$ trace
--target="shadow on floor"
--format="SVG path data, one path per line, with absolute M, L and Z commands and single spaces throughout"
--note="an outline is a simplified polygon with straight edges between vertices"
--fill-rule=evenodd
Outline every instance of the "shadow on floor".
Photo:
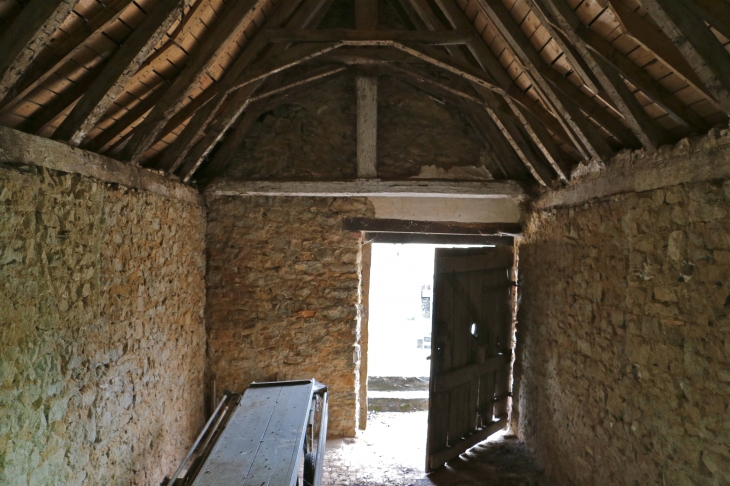
M 377 485 L 402 486 L 547 486 L 541 470 L 535 465 L 526 446 L 514 437 L 502 432 L 478 445 L 440 469 L 428 475 L 424 474 L 427 411 L 407 413 L 376 413 L 369 416 L 367 430 L 360 432 L 357 438 L 328 440 L 323 481 L 323 486 L 373 486 Z

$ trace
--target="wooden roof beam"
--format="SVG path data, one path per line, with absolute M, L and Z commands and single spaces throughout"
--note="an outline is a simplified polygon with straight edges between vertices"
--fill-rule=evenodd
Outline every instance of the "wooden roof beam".
M 410 180 L 396 181 L 385 181 L 377 179 L 364 179 L 349 181 L 297 181 L 293 182 L 251 181 L 228 179 L 215 179 L 207 186 L 204 192 L 205 196 L 297 196 L 320 197 L 347 197 L 351 196 L 370 197 L 435 197 L 481 199 L 508 198 L 522 199 L 525 195 L 519 185 L 513 181 L 477 181 L 463 182 Z
M 285 84 L 281 82 L 269 87 L 270 81 L 265 85 L 266 91 L 253 97 L 250 105 L 236 123 L 235 127 L 223 139 L 209 163 L 201 168 L 204 178 L 218 177 L 223 174 L 233 159 L 236 152 L 261 114 L 272 110 L 279 106 L 289 102 L 296 96 L 300 96 L 304 93 L 320 85 L 329 78 L 342 74 L 345 68 L 328 66 L 311 70 L 301 76 L 300 80 L 306 79 L 306 82 L 290 81 Z
M 508 74 L 501 65 L 495 55 L 480 36 L 476 36 L 475 40 L 467 45 L 470 52 L 483 69 L 487 71 L 510 96 L 516 103 L 510 103 L 508 97 L 504 100 L 510 104 L 511 111 L 516 114 L 514 104 L 518 103 L 525 107 L 529 107 L 530 111 L 540 122 L 530 121 L 531 125 L 542 124 L 548 127 L 565 143 L 572 146 L 581 153 L 584 158 L 589 159 L 591 154 L 584 150 L 579 140 L 575 137 L 566 121 L 556 112 L 550 112 L 545 110 L 525 93 L 518 89 Z M 470 28 L 475 31 L 475 27 L 465 14 L 453 0 L 435 0 L 439 7 L 453 27 L 464 28 Z
M 71 12 L 78 0 L 32 0 L 23 8 L 10 26 L 0 37 L 0 99 L 4 98 L 10 91 L 21 76 L 27 70 L 38 53 Z
M 704 97 L 714 105 L 719 107 L 696 73 L 673 43 L 663 32 L 643 18 L 621 1 L 613 0 L 609 5 L 615 14 L 627 36 L 633 39 L 642 47 L 648 51 L 684 81 L 702 93 Z
M 172 144 L 164 153 L 160 165 L 172 174 L 188 159 L 188 170 L 193 167 L 197 168 L 210 151 L 221 139 L 251 102 L 252 95 L 261 87 L 268 77 L 305 62 L 338 47 L 336 44 L 324 44 L 308 45 L 304 44 L 282 52 L 279 56 L 266 57 L 259 63 L 253 64 L 242 81 L 242 87 L 231 87 L 229 102 L 219 104 L 216 111 L 211 110 L 215 105 L 209 105 L 210 109 L 198 112 L 188 126 L 193 126 L 195 130 L 210 124 L 201 140 L 197 141 L 192 138 L 184 138 L 182 134 L 178 139 L 182 139 L 180 145 Z
M 329 77 L 344 71 L 348 68 L 344 66 L 324 66 L 320 68 L 310 70 L 290 80 L 286 83 L 281 83 L 277 86 L 261 92 L 251 97 L 251 102 L 256 102 L 262 99 L 269 98 L 282 92 L 291 90 L 291 89 Z
M 241 28 L 251 23 L 255 14 L 260 10 L 267 0 L 242 0 L 228 4 L 220 20 L 212 27 L 212 31 L 206 36 L 201 45 L 191 56 L 179 75 L 175 79 L 167 89 L 165 93 L 138 128 L 121 154 L 122 160 L 137 161 L 146 150 L 154 143 L 159 133 L 175 113 L 179 111 L 186 102 L 189 93 L 199 82 L 200 77 L 205 73 L 218 58 Z
M 515 179 L 526 179 L 528 174 L 523 165 L 503 135 L 488 116 L 483 107 L 485 101 L 472 94 L 444 83 L 422 70 L 409 67 L 402 67 L 391 65 L 386 65 L 368 68 L 381 75 L 389 75 L 435 98 L 440 101 L 447 100 L 472 116 L 470 123 L 483 141 L 488 150 L 486 164 L 488 169 L 496 179 L 510 178 Z
M 264 33 L 270 42 L 350 42 L 354 44 L 360 42 L 375 45 L 380 41 L 389 41 L 405 43 L 420 43 L 428 45 L 462 45 L 472 41 L 472 32 L 464 30 L 450 30 L 426 32 L 420 31 L 409 31 L 399 30 L 393 31 L 371 30 L 333 29 L 267 29 Z
M 182 166 L 183 180 L 189 180 L 211 150 L 245 110 L 250 97 L 265 80 L 265 76 L 258 76 L 257 80 L 232 94 L 224 107 L 223 103 L 234 86 L 240 85 L 241 79 L 250 78 L 254 70 L 251 64 L 267 46 L 265 35 L 255 37 L 221 79 L 221 93 L 203 110 L 195 115 L 183 132 L 164 153 L 161 166 L 172 173 Z M 307 52 L 322 54 L 333 46 L 301 46 L 301 60 L 297 61 L 290 53 L 281 60 L 276 59 L 288 49 L 288 44 L 275 44 L 269 48 L 267 57 L 255 69 L 272 74 L 280 70 L 275 67 L 276 63 L 283 69 L 309 58 Z M 317 25 L 326 12 L 332 0 L 304 0 L 303 4 L 287 21 L 287 28 L 304 28 Z M 275 11 L 276 16 L 272 16 L 266 27 L 278 26 L 287 18 L 285 13 L 291 11 L 288 5 L 284 9 L 280 8 Z M 202 139 L 198 139 L 204 128 L 206 132 Z
M 726 114 L 730 114 L 730 55 L 702 19 L 695 14 L 695 6 L 687 0 L 642 0 L 642 4 L 669 39 L 677 46 L 684 57 L 719 104 Z
M 613 156 L 614 152 L 609 145 L 598 132 L 596 128 L 586 121 L 574 105 L 577 104 L 589 112 L 594 113 L 597 118 L 602 116 L 601 112 L 609 116 L 601 107 L 594 109 L 595 101 L 589 98 L 569 81 L 544 63 L 538 52 L 534 48 L 501 2 L 488 2 L 484 0 L 476 0 L 485 14 L 495 26 L 522 64 L 529 70 L 530 74 L 540 88 L 555 106 L 563 115 L 573 133 L 579 138 L 581 143 L 592 157 L 606 162 Z M 567 92 L 568 96 L 563 96 L 556 93 L 556 88 Z
M 680 124 L 691 130 L 707 131 L 712 127 L 708 122 L 688 106 L 684 104 L 670 91 L 643 69 L 625 55 L 619 51 L 598 34 L 590 29 L 586 29 L 579 34 L 587 47 L 593 51 L 630 82 L 643 91 L 645 95 L 665 111 L 676 121 Z M 565 34 L 557 32 L 559 36 Z
M 553 177 L 542 158 L 532 150 L 530 142 L 524 135 L 518 124 L 510 115 L 508 97 L 517 95 L 520 99 L 528 97 L 517 89 L 501 67 L 491 67 L 491 71 L 482 65 L 482 68 L 487 70 L 486 77 L 499 86 L 502 90 L 495 93 L 487 87 L 472 81 L 472 86 L 485 101 L 484 109 L 502 135 L 508 142 L 519 156 L 521 164 L 531 173 L 540 184 L 546 185 Z M 412 9 L 426 27 L 432 30 L 443 29 L 444 25 L 425 0 L 411 0 Z M 451 23 L 456 28 L 474 31 L 474 27 L 455 3 L 449 2 L 445 9 L 451 10 L 453 19 L 449 18 L 449 12 L 444 12 Z M 455 60 L 464 65 L 472 66 L 465 54 L 459 49 L 453 47 L 447 50 Z M 550 153 L 542 152 L 548 164 L 552 165 L 559 178 L 567 179 Z M 481 61 L 477 56 L 477 62 L 481 65 L 483 61 L 489 66 L 497 62 L 490 50 L 489 54 L 484 53 Z M 467 46 L 480 45 L 489 50 L 479 37 L 475 34 L 475 40 Z M 538 139 L 532 139 L 540 149 L 545 148 Z M 535 131 L 529 131 L 529 127 L 523 126 L 530 136 L 535 136 Z M 482 54 L 477 48 L 476 56 Z M 491 128 L 488 123 L 485 128 Z
M 532 4 L 537 7 L 533 11 L 543 23 L 549 24 L 550 20 L 547 15 L 548 10 L 572 44 L 583 58 L 599 82 L 642 145 L 652 152 L 662 145 L 673 143 L 677 140 L 649 116 L 618 73 L 607 61 L 597 56 L 593 51 L 589 49 L 582 35 L 587 29 L 570 7 L 564 0 L 532 0 Z
M 53 46 L 52 52 L 30 65 L 17 82 L 0 103 L 0 109 L 11 110 L 16 104 L 24 99 L 28 94 L 45 81 L 61 66 L 71 59 L 77 48 L 91 36 L 115 22 L 124 9 L 130 4 L 132 0 L 112 0 L 104 4 L 102 9 L 82 24 L 80 28 L 69 36 Z
M 65 141 L 75 146 L 79 146 L 89 132 L 103 116 L 116 98 L 123 91 L 126 84 L 136 73 L 139 66 L 179 17 L 180 7 L 188 0 L 159 0 L 107 63 L 95 82 L 85 93 L 53 135 L 54 139 Z
M 264 36 L 256 35 L 246 46 L 220 80 L 211 87 L 214 91 L 214 97 L 199 110 L 183 131 L 164 152 L 159 163 L 160 167 L 164 170 L 174 170 L 180 166 L 183 158 L 200 137 L 203 131 L 227 98 L 229 90 L 232 84 L 238 77 L 268 46 Z M 129 160 L 133 163 L 139 163 L 144 153 L 152 144 L 144 133 L 145 128 L 141 126 L 139 132 L 134 134 L 129 146 L 124 149 L 122 156 L 125 160 Z M 277 7 L 266 19 L 263 27 L 279 26 L 283 22 L 295 11 L 301 0 L 281 0 Z M 321 1 L 312 4 L 305 1 L 304 5 L 296 11 L 293 18 L 298 18 L 309 15 L 320 7 Z M 139 145 L 134 145 L 135 139 L 139 141 Z
M 698 6 L 701 17 L 705 19 L 708 23 L 720 33 L 727 38 L 730 39 L 730 6 L 726 1 L 710 0 L 693 0 L 695 5 Z

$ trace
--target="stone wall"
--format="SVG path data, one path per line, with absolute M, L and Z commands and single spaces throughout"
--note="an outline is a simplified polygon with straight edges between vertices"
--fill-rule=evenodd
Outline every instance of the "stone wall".
M 730 485 L 730 233 L 730 182 L 717 181 L 691 184 L 612 197 L 575 207 L 540 211 L 528 218 L 525 240 L 519 245 L 521 303 L 518 316 L 518 359 L 521 363 L 521 377 L 518 381 L 520 434 L 534 446 L 544 464 L 552 470 L 555 484 L 594 485 Z
M 357 216 L 372 216 L 372 208 L 366 199 L 234 197 L 210 199 L 207 232 L 208 259 L 206 321 L 208 332 L 209 369 L 215 377 L 218 394 L 227 388 L 240 392 L 253 381 L 262 381 L 315 378 L 330 387 L 330 412 L 329 431 L 332 436 L 353 436 L 357 427 L 358 405 L 357 400 L 359 361 L 358 291 L 359 283 L 360 234 L 342 231 L 342 218 Z
M 0 485 L 156 485 L 173 472 L 202 425 L 205 334 L 203 322 L 205 261 L 204 252 L 205 213 L 202 208 L 161 196 L 108 185 L 86 177 L 29 168 L 22 172 L 0 168 Z

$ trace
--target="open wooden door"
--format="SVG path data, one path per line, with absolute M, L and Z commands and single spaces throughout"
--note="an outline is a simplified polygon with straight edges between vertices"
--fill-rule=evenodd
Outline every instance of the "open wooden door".
M 491 248 L 436 249 L 434 276 L 434 292 L 432 330 L 432 351 L 426 468 L 429 472 L 441 466 L 505 426 L 507 420 L 512 351 L 512 304 L 514 251 L 512 247 Z

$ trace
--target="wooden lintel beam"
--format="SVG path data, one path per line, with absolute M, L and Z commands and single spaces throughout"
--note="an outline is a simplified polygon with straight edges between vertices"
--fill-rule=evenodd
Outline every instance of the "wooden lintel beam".
M 71 12 L 78 0 L 32 0 L 23 8 L 8 29 L 0 37 L 0 100 L 6 96 L 24 72 L 28 69 L 38 53 Z
M 730 114 L 730 55 L 701 18 L 697 16 L 692 5 L 685 0 L 642 0 L 642 4 L 669 39 L 677 46 L 684 57 L 719 104 L 726 114 Z
M 477 235 L 481 236 L 512 235 L 522 234 L 522 225 L 518 223 L 469 223 L 447 222 L 429 222 L 408 220 L 365 218 L 348 218 L 343 221 L 343 230 L 350 231 L 363 231 L 375 233 L 409 233 L 432 234 Z
M 185 0 L 160 0 L 145 17 L 108 62 L 93 84 L 86 92 L 54 133 L 54 139 L 65 141 L 75 146 L 79 146 L 89 132 L 103 116 L 118 95 L 122 93 L 126 84 L 135 74 L 140 65 L 178 18 L 180 13 L 179 7 L 183 5 Z
M 356 76 L 357 117 L 357 174 L 359 178 L 377 178 L 377 95 L 378 81 L 376 76 Z
M 204 74 L 216 61 L 242 27 L 249 25 L 253 21 L 253 17 L 260 12 L 267 0 L 240 0 L 227 6 L 218 22 L 212 26 L 212 31 L 202 40 L 202 44 L 193 52 L 189 60 L 144 121 L 126 146 L 123 155 L 124 160 L 137 160 L 145 150 L 151 146 L 157 138 L 159 133 L 175 113 L 179 112 L 187 101 L 188 95 L 194 88 Z
M 534 11 L 543 22 L 550 24 L 546 14 L 549 11 L 571 43 L 576 49 L 588 66 L 632 131 L 646 149 L 654 151 L 660 146 L 677 141 L 667 131 L 656 123 L 646 112 L 616 70 L 610 66 L 606 60 L 599 57 L 586 45 L 584 38 L 581 34 L 588 29 L 580 20 L 568 4 L 561 0 L 532 0 L 537 7 Z
M 370 43 L 374 44 L 384 41 L 389 41 L 405 43 L 420 43 L 428 45 L 464 45 L 472 40 L 472 31 L 458 30 L 447 30 L 430 32 L 397 30 L 395 31 L 375 30 L 327 29 L 267 29 L 264 33 L 270 42 L 344 42 Z
M 114 22 L 132 0 L 113 0 L 104 3 L 102 9 L 83 23 L 79 29 L 66 38 L 53 45 L 53 51 L 31 64 L 23 74 L 13 88 L 0 103 L 0 109 L 11 110 L 13 106 L 25 98 L 28 94 L 45 81 L 59 68 L 74 56 L 77 48 L 89 38 Z
M 318 197 L 421 197 L 487 199 L 498 198 L 511 198 L 520 199 L 524 197 L 524 193 L 518 184 L 512 181 L 460 182 L 444 181 L 416 181 L 412 180 L 396 181 L 387 181 L 375 179 L 363 179 L 351 181 L 299 181 L 295 182 L 251 181 L 227 179 L 215 179 L 205 190 L 205 196 L 295 196 Z
M 364 242 L 371 243 L 404 244 L 432 244 L 455 245 L 470 245 L 474 246 L 483 245 L 490 245 L 500 247 L 509 247 L 514 246 L 514 238 L 507 236 L 486 236 L 464 235 L 430 234 L 404 233 L 370 233 L 364 232 Z

